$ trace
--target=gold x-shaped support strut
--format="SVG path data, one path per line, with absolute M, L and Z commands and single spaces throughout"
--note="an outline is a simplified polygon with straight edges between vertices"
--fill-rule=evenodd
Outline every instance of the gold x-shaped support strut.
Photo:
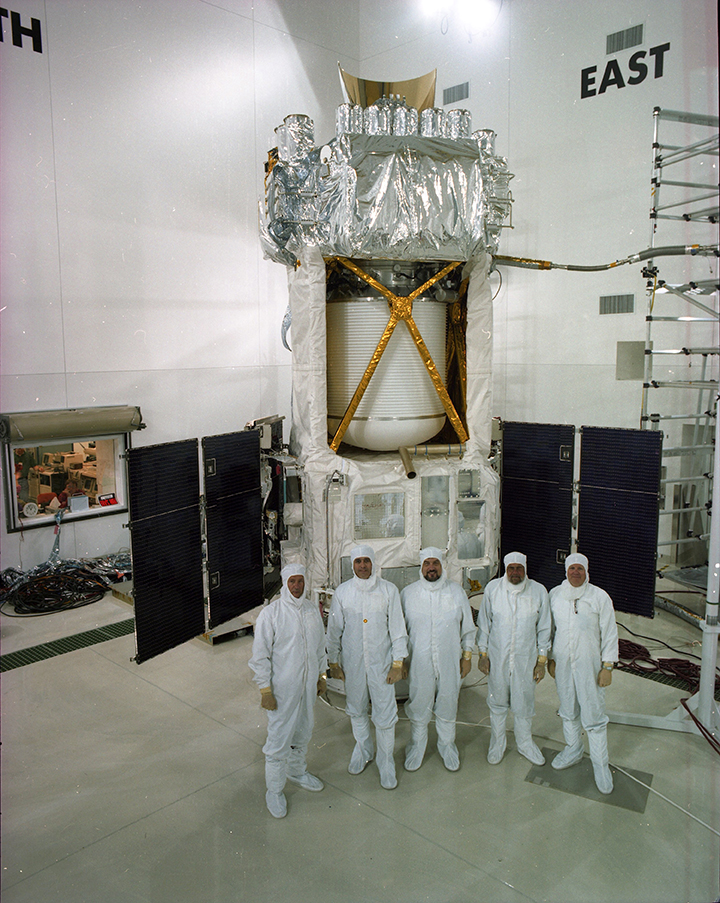
M 330 449 L 337 452 L 346 431 L 359 405 L 397 324 L 401 319 L 405 322 L 451 423 L 461 444 L 468 440 L 468 434 L 449 396 L 441 377 L 425 343 L 412 317 L 412 304 L 415 299 L 462 263 L 451 262 L 408 296 L 399 296 L 365 272 L 350 259 L 338 257 L 337 261 L 379 292 L 387 299 L 391 310 L 390 318 L 377 346 L 348 406 L 330 445 Z

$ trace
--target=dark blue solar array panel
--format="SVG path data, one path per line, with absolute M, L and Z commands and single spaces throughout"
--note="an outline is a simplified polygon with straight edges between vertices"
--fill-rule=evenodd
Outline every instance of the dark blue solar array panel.
M 244 493 L 260 493 L 261 480 L 260 473 L 260 434 L 258 430 L 247 430 L 202 438 L 203 459 L 205 470 L 205 493 L 208 504 L 212 505 L 220 499 Z
M 202 439 L 205 474 L 206 517 L 209 587 L 209 622 L 211 629 L 261 604 L 263 600 L 263 564 L 262 509 L 259 431 L 249 430 Z
M 564 556 L 570 551 L 572 516 L 572 495 L 575 427 L 570 425 L 505 422 L 503 426 L 501 525 L 501 558 L 511 551 L 519 551 L 527 555 L 529 576 L 550 589 L 564 579 Z
M 130 449 L 127 458 L 137 653 L 136 660 L 140 663 L 203 633 L 205 629 L 201 523 L 200 519 L 198 445 L 195 439 L 180 442 Z
M 662 432 L 654 431 L 582 427 L 578 529 L 578 550 L 589 558 L 590 581 L 608 591 L 617 610 L 653 618 L 654 607 L 658 528 L 658 508 L 661 468 Z

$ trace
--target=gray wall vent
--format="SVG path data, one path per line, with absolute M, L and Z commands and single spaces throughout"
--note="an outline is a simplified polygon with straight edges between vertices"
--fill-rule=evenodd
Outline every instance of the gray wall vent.
M 600 296 L 599 301 L 599 314 L 634 313 L 634 294 L 621 294 L 617 295 Z
M 451 104 L 465 99 L 469 97 L 469 81 L 443 90 L 443 105 Z
M 644 26 L 642 24 L 608 35 L 606 39 L 606 55 L 614 54 L 631 47 L 637 46 L 643 43 L 643 36 Z

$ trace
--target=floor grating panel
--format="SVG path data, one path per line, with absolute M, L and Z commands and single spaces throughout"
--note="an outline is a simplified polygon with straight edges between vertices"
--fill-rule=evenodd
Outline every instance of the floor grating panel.
M 133 633 L 135 623 L 133 618 L 97 628 L 74 635 L 13 652 L 0 656 L 0 673 L 40 661 Z

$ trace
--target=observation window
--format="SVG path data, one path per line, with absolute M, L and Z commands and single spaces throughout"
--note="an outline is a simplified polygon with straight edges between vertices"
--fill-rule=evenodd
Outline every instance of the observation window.
M 123 456 L 130 443 L 130 432 L 143 426 L 139 408 L 119 407 L 0 415 L 6 522 L 8 532 L 54 525 L 60 515 L 63 522 L 127 512 L 126 474 Z
M 483 558 L 485 554 L 485 502 L 480 497 L 480 471 L 465 470 L 458 473 L 457 527 L 458 547 L 458 560 L 471 560 Z
M 356 495 L 354 499 L 354 540 L 378 539 L 394 537 L 401 537 L 405 535 L 405 493 L 388 492 Z
M 449 477 L 444 475 L 422 477 L 421 488 L 422 507 L 421 512 L 421 548 L 433 547 L 445 550 L 448 546 L 449 534 L 449 514 L 450 484 Z

